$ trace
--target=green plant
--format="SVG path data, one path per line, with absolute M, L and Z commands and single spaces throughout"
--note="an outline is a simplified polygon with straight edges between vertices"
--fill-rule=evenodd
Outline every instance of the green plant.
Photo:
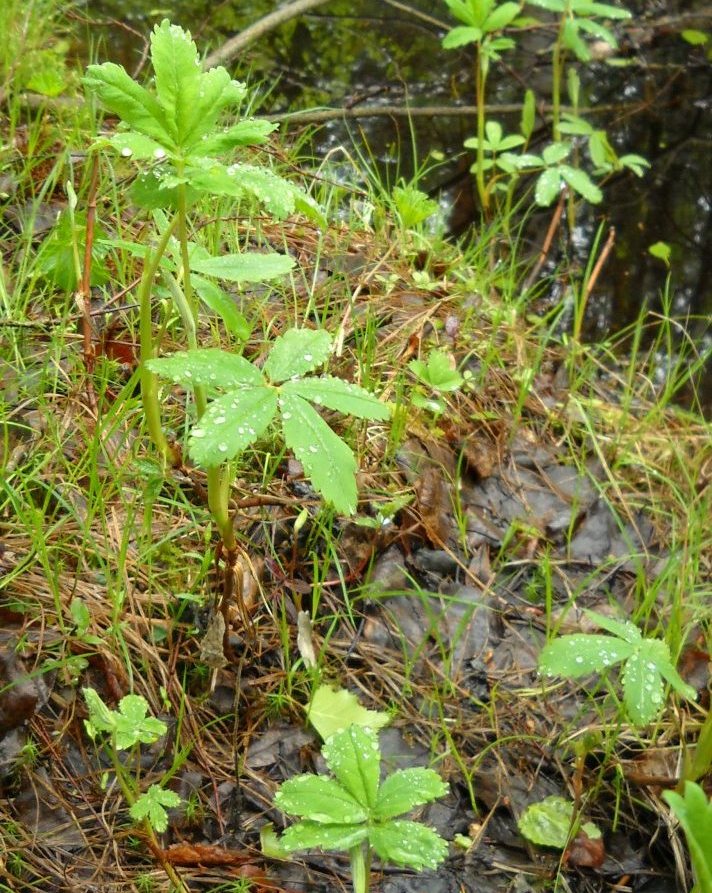
M 672 663 L 668 644 L 663 640 L 643 637 L 636 625 L 629 621 L 619 621 L 586 609 L 585 614 L 600 627 L 608 631 L 611 635 L 581 633 L 562 636 L 548 643 L 541 652 L 538 665 L 539 672 L 546 676 L 560 675 L 570 678 L 578 678 L 595 673 L 606 673 L 612 666 L 622 663 L 623 700 L 628 717 L 636 725 L 644 725 L 654 720 L 663 707 L 666 681 L 682 697 L 692 700 L 696 698 L 696 691 L 683 681 Z
M 196 349 L 199 299 L 221 315 L 228 331 L 240 333 L 240 321 L 229 310 L 231 302 L 210 278 L 239 283 L 270 280 L 282 276 L 294 266 L 291 257 L 275 253 L 238 253 L 211 256 L 205 249 L 188 238 L 188 209 L 204 196 L 222 196 L 260 204 L 276 218 L 284 218 L 297 209 L 320 218 L 318 210 L 301 191 L 266 168 L 222 159 L 241 147 L 263 143 L 275 126 L 265 121 L 242 119 L 223 127 L 218 124 L 227 107 L 236 107 L 245 97 L 247 89 L 220 66 L 203 72 L 197 50 L 188 32 L 164 19 L 151 33 L 151 57 L 155 78 L 155 94 L 136 83 L 119 64 L 89 65 L 83 82 L 108 110 L 121 118 L 122 128 L 108 138 L 100 137 L 94 147 L 109 149 L 123 158 L 139 164 L 138 173 L 129 194 L 133 203 L 150 210 L 168 209 L 172 215 L 154 214 L 155 246 L 133 246 L 143 258 L 143 271 L 139 288 L 141 387 L 144 413 L 149 434 L 162 456 L 173 464 L 180 463 L 180 450 L 168 443 L 162 427 L 157 377 L 148 365 L 158 349 L 154 339 L 152 295 L 156 273 L 161 273 L 182 320 L 188 348 Z M 227 469 L 212 464 L 208 472 L 208 501 L 228 555 L 234 558 L 236 543 L 228 508 Z M 207 408 L 207 385 L 199 384 L 192 388 L 198 418 Z
M 595 174 L 599 176 L 626 169 L 631 171 L 640 178 L 650 166 L 649 162 L 641 156 L 636 154 L 626 154 L 619 157 L 611 144 L 606 131 L 600 128 L 596 128 L 587 121 L 574 113 L 563 112 L 559 129 L 562 134 L 584 138 L 586 142 L 588 153 L 595 169 Z
M 418 234 L 422 228 L 422 224 L 438 211 L 438 203 L 421 190 L 411 183 L 402 182 L 402 185 L 396 185 L 391 192 L 390 201 L 395 216 L 402 230 L 406 233 Z
M 490 195 L 485 183 L 485 145 L 486 86 L 491 62 L 499 60 L 503 51 L 510 49 L 515 45 L 512 39 L 498 34 L 516 18 L 520 10 L 520 4 L 514 1 L 499 3 L 494 0 L 445 0 L 450 11 L 462 24 L 451 29 L 443 39 L 442 44 L 447 50 L 474 43 L 476 49 L 475 68 L 475 97 L 477 109 L 477 133 L 475 146 L 477 154 L 475 169 L 477 187 L 483 211 L 487 213 L 490 202 Z
M 664 791 L 663 796 L 684 829 L 686 837 L 696 883 L 691 893 L 712 893 L 712 802 L 701 787 L 697 783 L 686 781 L 683 794 L 673 791 Z
M 540 155 L 525 153 L 518 156 L 508 152 L 501 155 L 498 162 L 500 168 L 513 172 L 542 170 L 538 176 L 535 187 L 535 201 L 538 206 L 549 206 L 558 198 L 563 186 L 567 185 L 575 192 L 593 204 L 599 204 L 603 197 L 601 191 L 586 172 L 566 162 L 573 149 L 572 143 L 562 142 L 554 142 L 545 147 Z
M 594 823 L 575 821 L 573 802 L 560 796 L 552 795 L 539 802 L 530 804 L 524 811 L 518 820 L 517 825 L 522 835 L 536 845 L 551 847 L 564 850 L 578 831 L 582 831 L 590 840 L 601 838 L 601 831 Z
M 84 722 L 87 733 L 94 742 L 98 741 L 110 760 L 120 788 L 129 807 L 129 814 L 134 821 L 142 824 L 154 853 L 162 853 L 155 834 L 165 832 L 168 824 L 167 808 L 174 808 L 181 804 L 181 798 L 174 792 L 163 787 L 163 783 L 153 784 L 145 791 L 140 792 L 140 745 L 154 743 L 166 734 L 167 727 L 164 722 L 148 715 L 148 704 L 142 696 L 130 694 L 122 698 L 116 710 L 110 709 L 103 701 L 96 691 L 90 688 L 83 688 L 83 693 L 89 715 Z M 181 890 L 185 888 L 175 870 L 165 859 L 160 857 L 163 866 L 172 882 Z M 124 751 L 128 752 L 127 759 L 123 761 L 118 755 Z
M 533 5 L 559 15 L 557 35 L 552 52 L 552 103 L 553 135 L 555 143 L 560 139 L 561 95 L 566 52 L 572 52 L 580 62 L 589 62 L 592 57 L 586 39 L 601 41 L 613 49 L 618 47 L 617 39 L 610 29 L 601 23 L 600 19 L 626 20 L 631 18 L 631 13 L 627 9 L 607 3 L 601 3 L 594 0 L 528 0 Z
M 390 861 L 416 869 L 435 868 L 447 855 L 447 843 L 432 829 L 417 822 L 395 818 L 448 792 L 448 787 L 433 770 L 422 768 L 398 770 L 380 782 L 380 750 L 377 733 L 368 727 L 352 725 L 329 736 L 321 752 L 334 778 L 315 775 L 301 775 L 284 782 L 275 795 L 275 804 L 286 813 L 302 819 L 285 830 L 279 842 L 284 851 L 289 853 L 306 849 L 347 850 L 350 856 L 354 893 L 368 893 L 372 852 L 384 861 Z
M 317 490 L 340 511 L 353 514 L 357 506 L 356 461 L 353 453 L 310 404 L 314 404 L 363 418 L 384 420 L 390 416 L 388 407 L 364 389 L 333 376 L 303 377 L 327 361 L 333 340 L 324 330 L 290 329 L 276 339 L 261 370 L 243 357 L 217 349 L 198 349 L 148 361 L 147 368 L 184 386 L 205 388 L 213 400 L 190 431 L 189 452 L 193 460 L 209 469 L 224 465 L 258 439 L 278 416 L 285 443 L 293 451 Z M 217 387 L 226 392 L 221 396 L 214 396 Z
M 411 396 L 411 400 L 416 407 L 424 409 L 440 414 L 445 411 L 446 405 L 440 394 L 457 391 L 463 384 L 464 379 L 457 369 L 454 357 L 443 350 L 432 349 L 429 354 L 427 360 L 414 359 L 409 362 L 408 367 L 419 381 L 419 386 L 414 389 Z

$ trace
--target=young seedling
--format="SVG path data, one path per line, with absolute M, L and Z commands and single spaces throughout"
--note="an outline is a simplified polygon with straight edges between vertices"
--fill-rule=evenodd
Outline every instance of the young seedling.
M 198 298 L 222 316 L 228 331 L 240 335 L 240 321 L 230 309 L 231 302 L 210 278 L 239 283 L 270 280 L 286 274 L 293 266 L 292 258 L 274 253 L 236 253 L 212 257 L 203 247 L 188 240 L 188 209 L 205 196 L 225 196 L 260 204 L 279 220 L 298 210 L 320 219 L 318 210 L 303 192 L 265 168 L 237 162 L 231 157 L 238 148 L 263 143 L 275 126 L 265 121 L 242 119 L 220 127 L 220 120 L 226 108 L 236 108 L 246 95 L 245 85 L 233 80 L 222 66 L 203 72 L 197 50 L 188 32 L 164 19 L 151 34 L 151 58 L 155 79 L 155 93 L 135 82 L 121 66 L 111 63 L 89 66 L 84 81 L 87 87 L 109 111 L 121 119 L 121 128 L 113 135 L 98 139 L 95 146 L 109 149 L 128 162 L 137 164 L 138 174 L 129 193 L 133 203 L 150 210 L 167 209 L 170 215 L 154 214 L 155 246 L 140 246 L 144 268 L 139 289 L 141 384 L 144 413 L 149 434 L 163 457 L 175 465 L 181 461 L 180 450 L 169 443 L 163 431 L 157 379 L 147 362 L 155 356 L 152 296 L 156 274 L 161 273 L 183 321 L 188 348 L 197 349 Z M 208 474 L 208 500 L 228 555 L 234 557 L 236 544 L 228 509 L 228 485 L 220 467 L 214 462 Z M 207 408 L 207 386 L 196 383 L 191 389 L 199 418 Z
M 464 380 L 462 375 L 458 372 L 454 358 L 447 352 L 435 349 L 430 352 L 426 361 L 419 359 L 411 360 L 408 365 L 410 370 L 419 380 L 422 386 L 414 390 L 411 398 L 414 405 L 419 408 L 426 409 L 439 415 L 445 411 L 446 405 L 440 394 L 457 391 L 462 385 Z M 429 393 L 424 392 L 423 385 Z
M 601 830 L 592 822 L 579 822 L 574 820 L 574 803 L 562 797 L 554 795 L 538 802 L 530 804 L 523 812 L 517 823 L 521 834 L 536 845 L 564 850 L 577 832 L 583 832 L 589 840 L 597 840 L 601 838 Z
M 627 9 L 607 3 L 595 2 L 588 0 L 531 0 L 531 4 L 559 15 L 558 31 L 552 54 L 552 111 L 554 140 L 558 142 L 560 134 L 559 128 L 563 67 L 567 51 L 573 53 L 579 61 L 588 62 L 592 57 L 587 40 L 601 41 L 614 50 L 618 45 L 615 35 L 600 20 L 626 20 L 631 18 L 631 13 Z
M 690 854 L 696 885 L 690 893 L 712 893 L 712 802 L 701 787 L 695 783 L 687 781 L 684 787 L 684 795 L 671 791 L 664 792 L 663 796 L 684 829 Z
M 188 453 L 195 462 L 209 469 L 223 467 L 222 478 L 229 481 L 228 463 L 262 436 L 274 420 L 278 418 L 285 444 L 292 450 L 319 493 L 339 511 L 351 515 L 357 506 L 356 460 L 351 449 L 329 426 L 311 404 L 350 414 L 360 418 L 384 420 L 390 416 L 389 408 L 363 388 L 329 375 L 311 376 L 306 375 L 326 362 L 331 348 L 332 337 L 324 330 L 290 329 L 274 341 L 267 359 L 261 370 L 243 357 L 218 349 L 196 349 L 149 361 L 146 368 L 183 386 L 204 388 L 212 401 L 189 432 Z
M 142 696 L 130 694 L 120 700 L 117 711 L 110 709 L 103 701 L 96 691 L 90 688 L 84 688 L 83 693 L 90 716 L 84 722 L 87 733 L 93 741 L 98 742 L 110 759 L 119 785 L 129 807 L 129 814 L 134 821 L 142 824 L 153 852 L 158 854 L 164 869 L 177 890 L 188 892 L 171 864 L 160 856 L 162 851 L 155 834 L 165 832 L 168 824 L 167 808 L 177 807 L 181 802 L 180 796 L 158 784 L 152 784 L 145 792 L 140 792 L 140 764 L 138 760 L 140 744 L 153 744 L 166 734 L 167 727 L 164 722 L 148 715 L 148 704 Z M 129 757 L 123 762 L 119 757 L 121 751 L 129 751 Z M 132 764 L 136 765 L 136 772 L 132 774 L 130 768 Z
M 561 636 L 546 645 L 540 655 L 538 668 L 541 675 L 577 678 L 594 673 L 604 673 L 617 664 L 622 664 L 623 701 L 629 718 L 637 726 L 646 725 L 655 719 L 663 707 L 666 681 L 682 697 L 692 700 L 696 698 L 696 691 L 681 678 L 672 663 L 668 645 L 663 640 L 643 637 L 637 627 L 629 621 L 621 621 L 587 610 L 585 615 L 612 635 L 590 634 L 573 634 Z
M 422 768 L 398 770 L 380 782 L 380 750 L 377 733 L 368 727 L 353 725 L 328 737 L 321 752 L 334 778 L 317 775 L 301 775 L 284 782 L 275 795 L 275 804 L 286 813 L 298 816 L 301 820 L 286 829 L 279 842 L 286 853 L 317 848 L 332 851 L 349 851 L 354 893 L 368 893 L 371 857 L 374 852 L 383 862 L 392 862 L 419 870 L 437 867 L 447 855 L 447 843 L 434 830 L 415 821 L 397 818 L 414 808 L 446 794 L 449 788 L 433 770 Z
M 489 207 L 490 196 L 484 180 L 485 162 L 485 115 L 486 85 L 491 62 L 499 60 L 502 52 L 515 46 L 513 39 L 498 34 L 505 28 L 510 25 L 520 12 L 520 4 L 514 1 L 499 3 L 494 0 L 445 0 L 450 11 L 462 24 L 454 27 L 443 37 L 442 46 L 448 50 L 474 43 L 476 50 L 475 73 L 476 82 L 475 86 L 477 113 L 477 158 L 475 166 L 476 183 L 483 210 L 486 214 Z

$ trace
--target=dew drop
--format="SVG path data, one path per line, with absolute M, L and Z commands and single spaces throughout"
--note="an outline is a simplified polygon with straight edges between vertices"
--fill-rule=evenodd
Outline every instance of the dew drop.
M 154 152 L 154 159 L 155 157 L 158 161 L 159 160 L 163 159 L 166 155 L 166 154 L 165 150 L 161 148 L 157 148 Z
M 221 452 L 227 452 L 227 444 L 223 443 L 219 443 L 218 446 L 218 450 Z
M 226 416 L 217 416 L 213 421 L 214 425 L 219 425 L 223 424 L 226 420 Z
M 191 433 L 193 438 L 201 438 L 205 436 L 205 432 L 204 429 L 198 428 L 193 428 Z
M 191 377 L 192 379 L 192 372 L 189 370 L 185 370 L 184 374 L 186 378 L 190 379 Z
M 574 661 L 578 664 L 583 664 L 584 660 L 585 659 L 581 656 L 577 656 Z
M 306 362 L 310 362 L 314 359 L 313 358 L 312 354 L 309 353 L 305 353 L 304 355 L 304 359 Z
M 130 157 L 133 153 L 132 149 L 128 147 L 125 147 L 121 149 L 121 153 L 120 154 L 124 157 Z

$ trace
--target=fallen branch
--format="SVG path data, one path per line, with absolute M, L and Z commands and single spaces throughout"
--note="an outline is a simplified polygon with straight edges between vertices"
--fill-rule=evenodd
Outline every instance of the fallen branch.
M 323 5 L 329 0 L 295 0 L 291 3 L 265 16 L 229 40 L 220 47 L 208 55 L 203 62 L 203 67 L 207 69 L 234 59 L 241 50 L 248 45 L 285 22 L 311 9 Z

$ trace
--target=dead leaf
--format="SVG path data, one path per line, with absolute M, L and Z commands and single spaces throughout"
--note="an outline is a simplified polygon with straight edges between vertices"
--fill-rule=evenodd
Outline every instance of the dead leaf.
M 38 704 L 40 694 L 36 682 L 29 677 L 22 667 L 15 654 L 9 649 L 0 654 L 0 732 L 6 732 L 16 728 L 32 717 Z
M 581 829 L 566 851 L 565 857 L 569 865 L 577 867 L 598 868 L 602 865 L 605 858 L 605 847 L 602 837 L 595 838 L 591 838 Z
M 172 845 L 164 851 L 167 860 L 170 864 L 184 866 L 194 866 L 198 865 L 209 866 L 224 866 L 245 865 L 250 862 L 253 857 L 249 852 L 232 850 L 221 847 L 201 844 L 190 844 L 185 842 Z
M 219 610 L 214 610 L 209 619 L 207 629 L 200 645 L 200 658 L 209 668 L 217 670 L 226 666 L 228 662 L 224 654 L 224 645 L 225 623 L 223 615 Z
M 428 538 L 433 545 L 441 546 L 446 542 L 450 528 L 448 488 L 441 473 L 437 468 L 429 467 L 424 470 L 414 485 L 420 518 Z

